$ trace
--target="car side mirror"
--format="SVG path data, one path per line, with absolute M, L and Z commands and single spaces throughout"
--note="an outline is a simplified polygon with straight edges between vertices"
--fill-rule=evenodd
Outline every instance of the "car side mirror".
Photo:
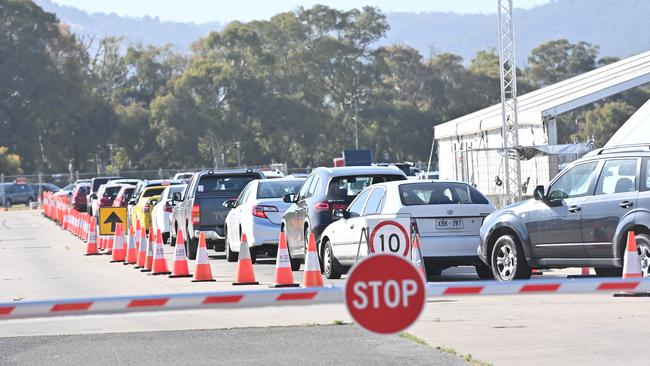
M 283 202 L 288 203 L 295 203 L 296 201 L 296 196 L 297 195 L 289 193 L 291 194 L 285 194 L 283 197 Z
M 94 193 L 91 194 L 91 199 L 97 199 L 97 195 Z
M 348 219 L 351 217 L 350 212 L 345 209 L 335 209 L 333 212 L 333 216 L 340 219 Z
M 540 185 L 534 189 L 533 196 L 535 200 L 540 200 L 545 201 L 546 199 L 544 186 Z
M 232 199 L 228 199 L 222 203 L 222 206 L 226 208 L 231 209 L 236 207 L 236 200 Z

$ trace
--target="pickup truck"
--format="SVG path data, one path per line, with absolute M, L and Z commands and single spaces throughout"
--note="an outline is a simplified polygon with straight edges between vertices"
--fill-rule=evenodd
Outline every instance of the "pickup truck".
M 181 196 L 179 202 L 174 202 L 171 237 L 171 242 L 174 243 L 177 230 L 181 229 L 187 241 L 187 248 L 188 258 L 195 259 L 197 251 L 199 236 L 202 231 L 205 235 L 207 247 L 222 252 L 225 248 L 225 239 L 224 232 L 225 220 L 229 210 L 222 205 L 224 201 L 237 198 L 245 186 L 252 180 L 264 178 L 264 174 L 258 170 L 241 170 L 215 171 L 201 171 L 194 174 Z

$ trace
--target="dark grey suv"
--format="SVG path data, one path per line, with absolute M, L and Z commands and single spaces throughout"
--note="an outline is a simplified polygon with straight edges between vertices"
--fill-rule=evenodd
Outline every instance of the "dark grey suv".
M 620 276 L 627 232 L 635 231 L 644 276 L 648 275 L 650 259 L 650 145 L 635 145 L 595 150 L 566 168 L 552 180 L 547 191 L 540 185 L 534 190 L 534 198 L 497 210 L 486 218 L 480 230 L 481 243 L 478 252 L 480 259 L 491 267 L 495 278 L 502 281 L 530 278 L 532 268 L 594 267 L 598 276 Z

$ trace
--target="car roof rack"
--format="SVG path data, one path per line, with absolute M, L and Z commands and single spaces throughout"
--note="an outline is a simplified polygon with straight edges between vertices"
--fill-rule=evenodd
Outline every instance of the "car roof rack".
M 639 152 L 646 152 L 650 151 L 650 143 L 644 143 L 642 144 L 635 144 L 621 145 L 609 147 L 605 147 L 594 150 L 586 155 L 588 156 L 601 155 L 605 154 L 614 153 Z

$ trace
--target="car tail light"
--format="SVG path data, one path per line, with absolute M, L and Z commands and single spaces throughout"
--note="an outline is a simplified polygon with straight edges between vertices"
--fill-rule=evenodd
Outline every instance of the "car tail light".
M 171 213 L 172 211 L 172 206 L 170 206 L 166 204 L 164 207 L 164 211 L 167 212 Z
M 200 221 L 200 205 L 195 203 L 192 207 L 191 214 L 192 220 L 192 224 L 195 225 L 199 225 Z
M 257 206 L 253 206 L 252 211 L 253 216 L 257 217 L 262 218 L 268 219 L 267 212 L 278 212 L 278 211 L 277 207 L 273 206 L 255 205 Z
M 336 209 L 344 209 L 348 206 L 347 205 L 340 203 L 319 202 L 315 204 L 315 208 L 316 212 L 330 212 Z
M 143 211 L 144 213 L 148 213 L 150 209 L 148 204 L 143 207 Z

